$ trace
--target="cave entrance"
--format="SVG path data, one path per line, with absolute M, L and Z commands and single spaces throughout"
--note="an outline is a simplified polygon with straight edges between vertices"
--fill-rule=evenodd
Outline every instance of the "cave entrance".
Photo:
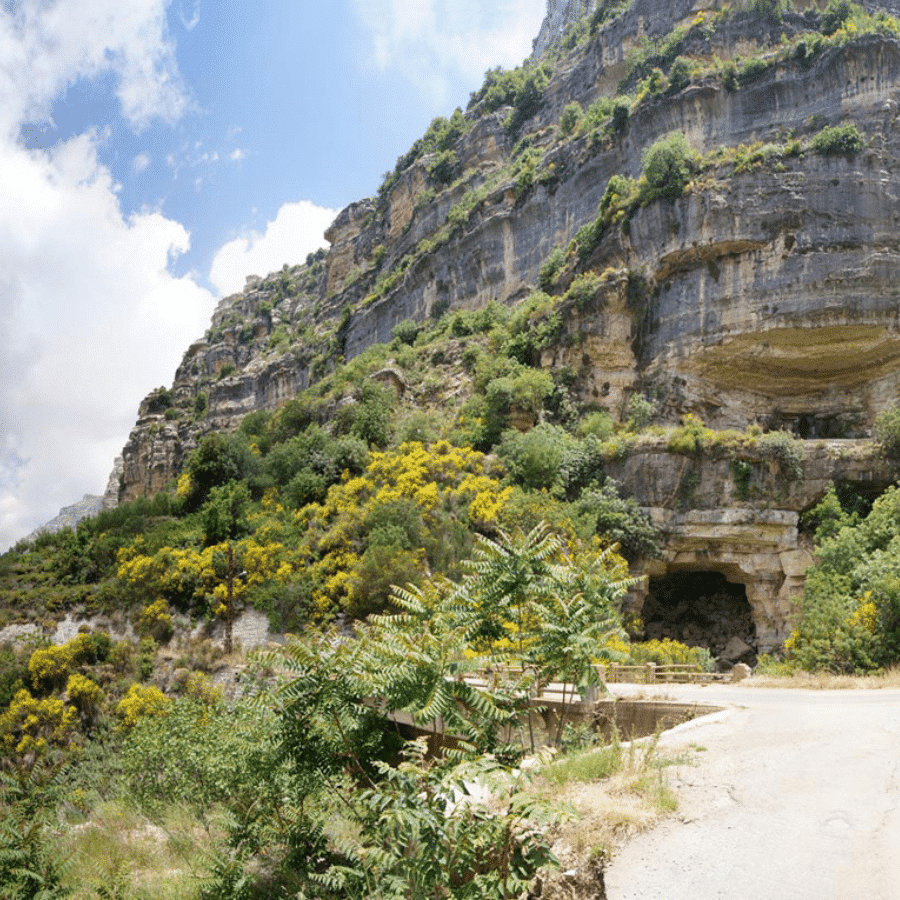
M 756 662 L 756 631 L 745 585 L 728 581 L 723 573 L 712 571 L 675 571 L 649 579 L 649 591 L 644 603 L 642 613 L 645 640 L 670 638 L 691 646 L 706 647 L 714 657 L 729 664 L 745 662 L 753 666 Z

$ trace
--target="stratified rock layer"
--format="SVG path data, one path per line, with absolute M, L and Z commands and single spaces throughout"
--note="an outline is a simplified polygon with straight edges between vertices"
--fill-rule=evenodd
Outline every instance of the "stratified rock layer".
M 244 292 L 221 301 L 208 334 L 187 351 L 170 392 L 147 397 L 124 453 L 123 500 L 160 489 L 172 480 L 203 432 L 233 428 L 250 411 L 276 408 L 327 370 L 335 358 L 355 356 L 376 342 L 389 341 L 398 322 L 434 318 L 449 310 L 481 308 L 491 301 L 513 303 L 531 292 L 553 247 L 566 248 L 584 224 L 593 222 L 611 175 L 639 176 L 643 151 L 668 132 L 680 132 L 701 156 L 723 148 L 797 139 L 797 150 L 774 165 L 738 167 L 725 156 L 676 201 L 658 200 L 635 210 L 627 228 L 607 228 L 585 266 L 603 276 L 594 302 L 566 310 L 563 340 L 544 351 L 542 365 L 572 370 L 582 400 L 605 408 L 618 420 L 633 393 L 654 398 L 662 422 L 676 423 L 689 412 L 714 427 L 788 428 L 802 438 L 864 438 L 877 414 L 900 396 L 900 206 L 898 202 L 900 41 L 882 33 L 853 39 L 811 57 L 792 56 L 732 85 L 715 73 L 638 105 L 618 133 L 599 139 L 589 133 L 561 139 L 556 123 L 565 105 L 615 95 L 630 50 L 645 36 L 659 36 L 708 16 L 710 27 L 691 38 L 697 57 L 750 55 L 808 27 L 802 15 L 789 14 L 778 28 L 745 12 L 717 28 L 713 0 L 637 0 L 623 15 L 603 24 L 587 46 L 559 63 L 539 111 L 514 135 L 507 126 L 510 109 L 469 111 L 474 126 L 453 147 L 463 178 L 446 189 L 432 185 L 427 156 L 400 173 L 382 197 L 351 204 L 328 230 L 331 249 L 324 258 L 250 282 Z M 710 570 L 746 585 L 760 649 L 778 645 L 786 635 L 809 556 L 798 539 L 798 514 L 820 498 L 833 477 L 886 485 L 894 474 L 856 445 L 811 444 L 806 450 L 803 477 L 787 484 L 759 469 L 757 494 L 736 501 L 727 458 L 696 461 L 694 501 L 684 503 L 684 458 L 660 449 L 636 454 L 610 470 L 666 532 L 665 557 L 646 571 Z M 810 151 L 809 140 L 825 126 L 852 122 L 864 137 L 864 150 L 827 157 Z M 542 158 L 537 178 L 524 188 L 510 159 L 523 134 Z M 555 33 L 572 3 L 553 4 L 541 36 Z M 452 215 L 474 197 L 465 216 Z

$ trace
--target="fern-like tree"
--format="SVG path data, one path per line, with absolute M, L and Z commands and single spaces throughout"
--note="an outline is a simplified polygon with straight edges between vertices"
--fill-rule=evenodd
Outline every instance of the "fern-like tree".
M 393 591 L 394 615 L 372 616 L 352 637 L 335 632 L 291 641 L 284 649 L 261 657 L 261 661 L 284 676 L 278 695 L 281 754 L 301 791 L 290 826 L 289 857 L 277 865 L 307 897 L 392 897 L 506 898 L 520 894 L 540 866 L 553 862 L 541 827 L 559 811 L 522 790 L 522 773 L 509 770 L 505 746 L 527 711 L 535 675 L 507 684 L 470 678 L 488 657 L 492 662 L 517 661 L 585 687 L 597 682 L 594 663 L 608 634 L 619 630 L 615 606 L 628 581 L 624 562 L 611 548 L 592 555 L 588 561 L 567 555 L 561 540 L 541 524 L 529 533 L 480 538 L 467 572 L 458 584 L 437 578 Z M 423 745 L 401 744 L 398 713 L 445 744 L 443 758 L 426 758 Z M 253 880 L 252 850 L 217 881 Z M 491 801 L 468 796 L 474 783 L 482 787 Z M 249 847 L 239 827 L 231 840 Z M 447 733 L 460 740 L 448 751 Z
M 468 597 L 468 614 L 470 621 L 470 637 L 473 647 L 503 661 L 512 649 L 522 659 L 535 632 L 535 609 L 557 590 L 567 577 L 565 567 L 560 564 L 561 541 L 542 522 L 527 534 L 510 535 L 499 529 L 496 539 L 477 536 L 474 556 L 467 566 L 469 573 L 463 584 Z
M 614 652 L 609 649 L 611 636 L 625 637 L 617 607 L 622 596 L 635 580 L 629 576 L 623 560 L 609 546 L 584 565 L 571 565 L 564 570 L 565 579 L 556 591 L 545 596 L 536 611 L 538 628 L 527 658 L 540 674 L 541 681 L 556 679 L 563 681 L 563 701 L 554 741 L 559 746 L 569 705 L 577 693 L 589 700 L 604 685 L 596 665 L 598 661 L 609 661 Z

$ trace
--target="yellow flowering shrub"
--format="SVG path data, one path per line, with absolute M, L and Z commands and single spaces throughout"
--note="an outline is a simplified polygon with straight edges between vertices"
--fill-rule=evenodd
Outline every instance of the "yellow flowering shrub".
M 138 630 L 152 636 L 158 641 L 167 640 L 173 633 L 173 620 L 168 602 L 161 598 L 148 604 L 141 610 L 138 620 Z
M 374 500 L 380 504 L 401 499 L 410 499 L 425 510 L 435 509 L 439 504 L 453 501 L 470 504 L 478 497 L 476 522 L 493 521 L 508 496 L 508 489 L 501 489 L 499 481 L 486 475 L 487 463 L 484 454 L 467 447 L 457 447 L 444 439 L 428 446 L 420 442 L 406 442 L 395 450 L 374 454 L 365 476 L 378 486 Z M 494 499 L 491 503 L 488 498 L 492 494 Z
M 67 746 L 74 732 L 77 722 L 77 713 L 73 707 L 67 707 L 59 696 L 52 696 L 38 699 L 32 696 L 28 690 L 22 689 L 14 697 L 8 708 L 0 716 L 0 740 L 5 755 L 14 754 L 20 756 L 31 754 L 42 756 L 53 748 L 61 748 Z
M 62 689 L 71 670 L 80 665 L 96 662 L 97 646 L 90 635 L 82 633 L 77 635 L 65 644 L 46 647 L 34 651 L 29 659 L 28 666 L 29 675 L 33 688 L 40 693 L 47 693 Z
M 871 596 L 871 591 L 866 591 L 863 596 L 859 598 L 857 608 L 850 616 L 848 622 L 851 627 L 860 627 L 869 633 L 874 634 L 878 626 L 878 612 L 877 607 Z
M 655 640 L 631 643 L 629 650 L 627 664 L 639 665 L 651 662 L 661 665 L 697 665 L 704 670 L 709 670 L 712 661 L 708 650 L 701 647 L 691 647 L 677 641 L 667 638 L 660 640 Z
M 189 497 L 193 491 L 193 482 L 189 471 L 185 470 L 179 477 L 177 481 L 176 494 L 178 497 L 183 499 Z
M 491 473 L 491 464 L 483 453 L 442 440 L 429 445 L 419 441 L 408 441 L 393 449 L 373 453 L 365 473 L 332 485 L 322 503 L 310 504 L 295 515 L 295 526 L 302 531 L 312 559 L 303 571 L 313 584 L 312 599 L 314 617 L 330 616 L 337 608 L 360 612 L 379 608 L 387 599 L 387 583 L 397 579 L 402 585 L 428 569 L 430 561 L 426 547 L 434 548 L 442 544 L 448 521 L 483 528 L 496 524 L 512 493 L 512 488 L 504 487 Z M 378 540 L 372 545 L 368 528 L 373 516 L 378 522 Z M 408 503 L 411 514 L 407 518 L 399 511 Z M 418 515 L 418 524 L 411 522 Z
M 69 678 L 66 687 L 66 693 L 70 701 L 81 713 L 86 713 L 100 705 L 104 695 L 100 687 L 93 681 L 85 676 L 74 672 Z
M 200 555 L 195 549 L 164 547 L 151 556 L 141 553 L 138 545 L 120 548 L 117 557 L 118 567 L 117 574 L 118 578 L 143 593 L 157 596 L 161 594 L 170 599 L 190 599 L 198 590 L 200 579 Z
M 213 684 L 205 673 L 199 671 L 195 671 L 190 673 L 185 684 L 184 691 L 186 695 L 199 700 L 209 706 L 216 704 L 222 699 L 223 694 L 221 689 Z
M 31 682 L 34 688 L 41 692 L 50 692 L 57 689 L 61 689 L 74 663 L 72 649 L 67 645 L 45 647 L 34 651 L 29 659 L 28 670 Z
M 138 684 L 136 683 L 131 685 L 127 693 L 120 701 L 116 708 L 116 712 L 125 728 L 131 728 L 142 718 L 146 716 L 156 716 L 165 714 L 170 701 L 156 686 Z

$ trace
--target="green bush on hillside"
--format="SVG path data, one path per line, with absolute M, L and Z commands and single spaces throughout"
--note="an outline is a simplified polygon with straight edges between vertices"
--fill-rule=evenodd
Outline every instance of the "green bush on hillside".
M 834 492 L 830 491 L 813 513 L 817 522 L 816 564 L 808 571 L 803 597 L 800 621 L 785 645 L 787 662 L 794 667 L 813 671 L 821 669 L 836 672 L 864 672 L 900 662 L 900 491 L 893 487 L 876 500 L 869 515 L 862 519 L 841 509 Z
M 900 460 L 900 406 L 891 406 L 883 411 L 876 417 L 873 428 L 873 437 L 881 452 L 886 457 L 893 460 Z
M 855 9 L 860 8 L 849 0 L 831 0 L 822 13 L 821 24 L 821 30 L 824 35 L 829 36 L 833 34 L 837 31 L 849 20 Z
M 863 137 L 854 123 L 848 123 L 843 125 L 826 127 L 811 139 L 810 146 L 813 151 L 824 156 L 851 155 L 860 151 L 864 146 Z
M 646 183 L 644 198 L 645 202 L 650 202 L 656 199 L 675 200 L 682 195 L 696 168 L 696 153 L 690 148 L 684 135 L 676 131 L 659 139 L 642 153 L 643 172 Z

